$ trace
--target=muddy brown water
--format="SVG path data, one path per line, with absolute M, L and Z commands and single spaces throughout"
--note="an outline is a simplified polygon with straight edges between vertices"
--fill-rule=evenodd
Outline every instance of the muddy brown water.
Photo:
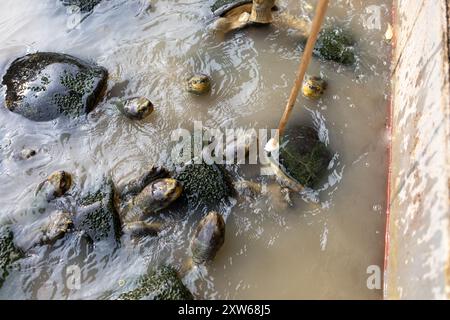
M 0 73 L 4 73 L 12 60 L 29 52 L 42 51 L 64 52 L 102 65 L 110 71 L 109 95 L 86 120 L 76 125 L 62 121 L 33 123 L 0 107 L 0 219 L 26 225 L 43 218 L 24 214 L 38 183 L 54 170 L 64 169 L 73 173 L 77 187 L 86 187 L 102 174 L 110 174 L 118 184 L 135 177 L 150 163 L 165 163 L 168 157 L 171 131 L 178 128 L 192 129 L 194 120 L 212 128 L 276 128 L 292 85 L 302 48 L 299 40 L 291 30 L 268 28 L 242 30 L 220 41 L 210 32 L 211 18 L 208 1 L 199 0 L 169 1 L 105 1 L 77 26 L 77 18 L 54 0 L 1 0 L 0 5 Z M 334 154 L 328 173 L 314 192 L 310 191 L 294 196 L 295 207 L 277 211 L 268 198 L 260 197 L 252 201 L 238 202 L 234 207 L 221 209 L 227 220 L 226 242 L 211 265 L 190 274 L 183 280 L 199 299 L 236 299 L 357 298 L 380 299 L 383 291 L 367 287 L 367 267 L 383 266 L 386 200 L 387 144 L 387 123 L 390 81 L 390 45 L 384 38 L 391 11 L 391 0 L 343 0 L 333 2 L 328 13 L 328 24 L 336 23 L 349 27 L 358 40 L 359 59 L 355 67 L 346 67 L 313 59 L 309 74 L 321 75 L 329 81 L 329 88 L 321 100 L 313 102 L 299 97 L 291 122 L 315 125 Z M 0 298 L 63 299 L 92 298 L 112 298 L 133 287 L 134 281 L 152 265 L 170 263 L 180 266 L 187 255 L 189 239 L 200 216 L 198 212 L 177 212 L 164 217 L 171 226 L 157 238 L 146 239 L 137 245 L 112 250 L 105 244 L 100 244 L 92 251 L 86 252 L 74 236 L 52 248 L 44 247 L 36 250 L 20 263 L 0 289 Z M 114 97 L 148 96 L 156 106 L 154 114 L 142 122 L 133 122 L 123 117 L 109 101 Z M 194 72 L 210 73 L 214 81 L 211 96 L 200 98 L 185 94 L 182 79 Z M 294 14 L 309 15 L 315 1 L 279 1 L 280 8 Z M 22 162 L 15 161 L 12 155 L 24 147 L 36 148 L 39 152 L 35 158 Z M 67 284 L 74 266 L 80 270 L 81 280 L 79 289 Z M 252 175 L 257 169 L 244 166 L 239 171 L 240 175 Z

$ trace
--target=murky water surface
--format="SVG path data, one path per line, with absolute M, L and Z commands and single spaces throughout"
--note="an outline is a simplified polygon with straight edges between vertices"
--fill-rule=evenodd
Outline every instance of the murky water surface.
M 171 131 L 177 128 L 191 129 L 195 120 L 210 128 L 276 128 L 288 96 L 302 50 L 299 40 L 291 30 L 268 28 L 243 30 L 221 40 L 211 33 L 210 2 L 203 0 L 154 0 L 104 1 L 74 29 L 77 19 L 55 0 L 0 0 L 0 73 L 4 74 L 11 60 L 30 52 L 43 51 L 64 52 L 102 65 L 110 71 L 108 96 L 85 121 L 75 125 L 62 121 L 35 123 L 0 107 L 0 220 L 26 225 L 44 217 L 21 214 L 30 204 L 35 187 L 54 170 L 63 169 L 73 173 L 77 187 L 86 187 L 102 174 L 110 174 L 118 184 L 136 177 L 151 163 L 167 163 Z M 319 127 L 334 156 L 328 174 L 315 191 L 294 195 L 295 207 L 278 211 L 265 196 L 252 201 L 240 201 L 232 208 L 223 208 L 227 226 L 225 243 L 213 263 L 183 279 L 196 296 L 201 299 L 268 298 L 381 298 L 381 290 L 367 289 L 367 268 L 372 265 L 383 266 L 387 154 L 386 126 L 389 95 L 390 44 L 383 39 L 390 18 L 391 0 L 332 0 L 327 24 L 337 23 L 349 27 L 358 40 L 359 59 L 355 67 L 345 67 L 315 59 L 308 73 L 326 77 L 330 87 L 321 101 L 310 101 L 300 97 L 290 123 L 305 123 Z M 0 298 L 66 299 L 87 298 L 112 298 L 133 287 L 134 281 L 150 267 L 159 263 L 171 263 L 180 267 L 187 256 L 190 237 L 201 212 L 176 212 L 164 217 L 171 225 L 160 237 L 146 239 L 134 247 L 126 246 L 113 250 L 106 244 L 98 244 L 91 252 L 76 244 L 77 238 L 72 236 L 50 248 L 44 247 L 34 250 L 7 279 L 0 291 Z M 110 102 L 113 97 L 147 96 L 155 103 L 155 113 L 143 122 L 133 122 L 122 116 Z M 197 98 L 184 93 L 183 80 L 195 71 L 212 75 L 214 82 L 211 97 Z M 280 9 L 298 15 L 310 15 L 315 1 L 279 0 Z M 67 287 L 67 267 L 80 266 L 82 282 L 78 291 Z M 25 147 L 38 149 L 38 155 L 29 161 L 15 162 L 13 154 Z M 242 167 L 237 171 L 241 175 L 254 175 L 255 168 Z

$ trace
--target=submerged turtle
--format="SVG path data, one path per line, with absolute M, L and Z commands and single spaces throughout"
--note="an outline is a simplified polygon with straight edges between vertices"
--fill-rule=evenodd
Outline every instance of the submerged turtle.
M 54 244 L 58 240 L 64 237 L 67 232 L 71 231 L 74 225 L 73 224 L 72 214 L 62 211 L 58 211 L 53 214 L 48 220 L 49 220 L 41 229 L 42 234 L 39 240 L 39 244 Z
M 314 54 L 326 60 L 334 61 L 346 65 L 351 65 L 356 62 L 355 49 L 355 40 L 348 30 L 338 26 L 324 28 L 320 33 L 314 49 Z
M 273 24 L 278 27 L 286 28 L 295 30 L 297 35 L 304 41 L 309 37 L 311 26 L 311 20 L 301 17 L 296 17 L 285 12 L 279 12 L 275 4 L 275 0 L 218 0 L 210 7 L 217 18 L 214 24 L 214 29 L 225 34 L 248 26 Z M 319 57 L 324 59 L 333 61 L 347 65 L 351 65 L 356 61 L 354 48 L 356 43 L 351 35 L 346 31 L 339 27 L 331 27 L 324 29 L 320 34 L 314 52 Z
M 75 118 L 88 113 L 94 109 L 106 88 L 108 72 L 104 68 L 65 54 L 46 52 L 37 52 L 20 57 L 12 62 L 3 78 L 3 83 L 6 87 L 5 106 L 11 111 L 34 121 L 49 121 L 64 115 L 71 118 Z
M 287 130 L 280 140 L 279 148 L 269 153 L 268 158 L 271 168 L 281 183 L 286 186 L 295 191 L 301 191 L 304 187 L 312 188 L 324 174 L 331 160 L 331 155 L 325 144 L 319 139 L 317 131 L 314 128 L 306 126 L 299 126 Z
M 190 247 L 192 264 L 199 265 L 212 261 L 223 244 L 225 239 L 225 222 L 221 214 L 214 211 L 211 211 L 200 221 L 191 240 Z
M 35 223 L 21 227 L 20 237 L 16 240 L 18 247 L 25 252 L 37 246 L 49 245 L 51 246 L 61 239 L 68 233 L 72 231 L 74 226 L 73 221 L 73 214 L 62 211 L 54 211 L 48 215 L 45 219 L 36 221 Z
M 206 264 L 212 261 L 224 243 L 225 231 L 225 223 L 223 218 L 218 212 L 210 212 L 200 221 L 195 231 L 190 243 L 190 256 L 180 271 L 171 266 L 163 266 L 151 271 L 149 274 L 141 278 L 136 288 L 119 296 L 119 300 L 139 300 L 143 299 L 166 300 L 192 300 L 193 296 L 183 283 L 182 278 L 195 267 Z
M 317 99 L 321 97 L 324 93 L 327 87 L 327 82 L 321 78 L 316 76 L 309 76 L 311 77 L 307 77 L 303 84 L 302 88 L 302 92 L 305 97 L 312 99 Z
M 202 74 L 197 74 L 193 76 L 187 81 L 186 87 L 188 92 L 197 95 L 204 95 L 210 92 L 211 88 L 211 79 L 208 75 Z

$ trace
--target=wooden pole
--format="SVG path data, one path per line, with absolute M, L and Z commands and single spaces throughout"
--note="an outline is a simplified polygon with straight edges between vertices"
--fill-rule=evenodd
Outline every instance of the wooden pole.
M 303 83 L 306 72 L 311 59 L 316 42 L 323 22 L 325 17 L 328 6 L 329 0 L 319 0 L 317 7 L 315 16 L 312 25 L 310 35 L 308 38 L 304 52 L 302 56 L 295 82 L 290 94 L 284 113 L 280 121 L 278 131 L 279 129 L 278 139 L 282 136 L 299 93 L 301 87 Z

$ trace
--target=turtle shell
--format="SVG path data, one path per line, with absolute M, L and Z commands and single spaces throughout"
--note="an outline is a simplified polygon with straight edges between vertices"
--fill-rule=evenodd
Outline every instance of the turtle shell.
M 231 10 L 239 6 L 252 3 L 252 0 L 217 0 L 212 4 L 211 9 L 214 15 L 219 17 L 224 15 Z
M 302 126 L 287 130 L 280 141 L 280 148 L 278 161 L 279 169 L 289 178 L 297 182 L 304 187 L 313 187 L 324 174 L 331 159 L 331 154 L 324 143 L 319 139 L 317 131 L 313 128 L 306 126 Z
M 231 13 L 230 11 L 238 7 L 246 5 L 251 5 L 246 8 L 244 8 L 244 11 L 251 12 L 252 6 L 251 6 L 253 2 L 252 0 L 217 0 L 211 5 L 211 9 L 214 15 L 218 17 L 222 17 L 230 13 L 230 15 L 234 15 L 236 13 Z M 275 5 L 272 9 L 272 11 L 277 11 L 279 8 Z

